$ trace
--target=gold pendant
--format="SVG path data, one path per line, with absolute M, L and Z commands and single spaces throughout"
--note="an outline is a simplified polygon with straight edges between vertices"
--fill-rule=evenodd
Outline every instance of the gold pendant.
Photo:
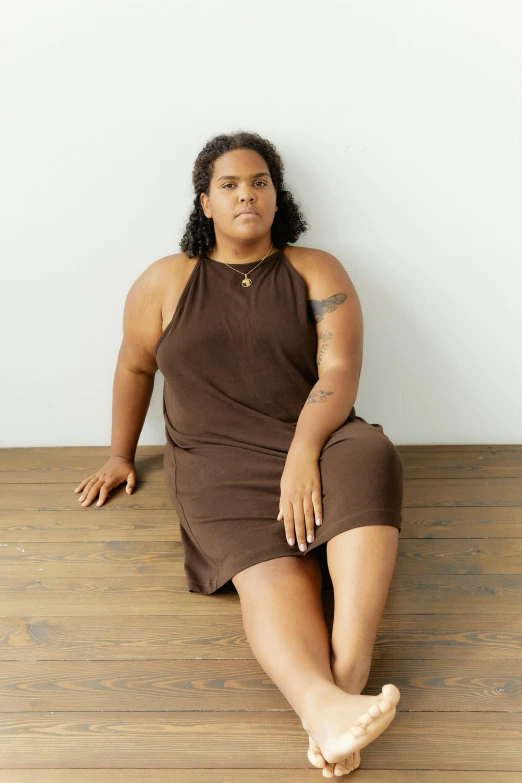
M 245 274 L 245 277 L 243 281 L 242 282 L 242 286 L 245 287 L 249 287 L 251 284 L 251 279 L 247 277 L 247 274 Z

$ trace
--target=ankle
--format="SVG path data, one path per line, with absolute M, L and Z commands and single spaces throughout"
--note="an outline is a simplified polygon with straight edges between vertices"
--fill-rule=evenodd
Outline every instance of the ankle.
M 363 666 L 349 662 L 336 661 L 332 659 L 331 669 L 335 684 L 344 691 L 356 695 L 361 694 L 367 683 L 370 669 L 369 665 Z
M 303 701 L 302 709 L 299 713 L 303 727 L 310 734 L 310 727 L 316 723 L 324 708 L 325 703 L 329 703 L 333 696 L 339 695 L 340 689 L 333 681 L 325 681 L 321 684 L 319 684 L 314 688 L 309 688 L 306 693 L 306 697 Z

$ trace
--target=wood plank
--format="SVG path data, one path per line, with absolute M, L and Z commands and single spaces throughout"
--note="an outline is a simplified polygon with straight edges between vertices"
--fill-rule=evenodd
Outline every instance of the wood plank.
M 239 598 L 233 586 L 209 596 L 188 592 L 183 570 L 179 523 L 164 484 L 163 447 L 138 447 L 138 490 L 129 497 L 121 484 L 104 507 L 81 508 L 73 487 L 107 460 L 109 447 L 0 450 L 0 545 L 0 594 L 0 660 L 4 661 L 0 677 L 1 731 L 0 783 L 12 778 L 12 783 L 74 783 L 104 780 L 149 783 L 219 783 L 317 780 L 321 775 L 306 758 L 307 737 L 295 713 L 256 661 L 244 635 Z M 365 749 L 357 779 L 369 783 L 455 783 L 514 783 L 522 779 L 520 728 L 522 663 L 521 570 L 522 445 L 398 447 L 405 466 L 403 522 L 396 568 L 374 646 L 370 678 L 364 692 L 377 694 L 384 682 L 396 682 L 402 693 L 396 718 L 387 731 Z M 330 632 L 332 623 L 333 594 L 327 582 L 322 597 Z
M 26 542 L 96 541 L 181 541 L 178 516 L 174 510 L 155 511 L 152 515 L 149 511 L 128 509 L 100 514 L 108 509 L 108 505 L 98 508 L 94 506 L 83 510 L 92 510 L 93 514 L 79 514 L 68 511 L 41 510 L 35 511 L 0 511 L 0 543 L 16 542 L 18 544 Z M 522 532 L 519 525 L 508 521 L 505 529 Z M 507 509 L 509 513 L 517 509 Z M 500 530 L 501 521 L 496 529 Z M 489 526 L 485 525 L 486 533 Z
M 407 577 L 419 575 L 454 574 L 522 574 L 522 539 L 476 539 L 468 538 L 463 540 L 453 539 L 399 540 L 395 571 L 396 575 Z
M 321 771 L 311 767 L 307 769 L 210 769 L 206 770 L 196 769 L 119 769 L 111 768 L 109 777 L 106 769 L 28 769 L 8 770 L 0 773 L 0 783 L 64 783 L 113 783 L 317 783 Z M 417 770 L 396 770 L 384 769 L 377 771 L 365 769 L 363 760 L 357 772 L 357 783 L 441 783 L 440 771 L 423 770 L 421 778 Z M 445 770 L 444 775 L 444 783 L 520 783 L 520 772 L 474 771 L 457 771 Z
M 180 579 L 184 576 L 184 556 L 181 541 L 143 541 L 63 542 L 48 543 L 37 542 L 0 544 L 0 574 L 15 579 L 37 579 L 41 574 L 51 578 L 99 578 L 111 575 L 118 577 L 145 576 L 162 576 Z M 413 577 L 425 575 L 475 574 L 522 575 L 522 538 L 508 539 L 424 539 L 406 540 L 399 538 L 395 570 L 395 577 Z M 281 526 L 281 535 L 284 542 L 284 530 Z
M 407 538 L 431 538 L 435 539 L 482 538 L 494 539 L 511 538 L 518 538 L 522 536 L 522 514 L 519 507 L 467 507 L 455 506 L 450 508 L 420 507 L 402 509 L 402 527 L 400 536 L 401 540 Z
M 174 612 L 179 615 L 240 614 L 239 597 L 233 586 L 208 595 L 188 591 L 184 578 L 150 576 L 129 578 L 118 577 L 90 579 L 40 577 L 29 581 L 0 577 L 0 617 L 37 615 L 44 616 L 110 616 L 114 614 L 125 615 L 168 615 Z M 420 576 L 407 580 L 394 573 L 383 614 L 483 614 L 519 615 L 522 602 L 522 577 L 518 575 L 481 575 L 479 580 L 475 575 Z M 324 611 L 332 613 L 333 597 L 331 590 L 323 590 Z
M 30 713 L 77 710 L 79 698 L 83 711 L 152 711 L 168 710 L 242 711 L 247 703 L 249 713 L 271 710 L 293 711 L 285 697 L 256 661 L 234 660 L 198 660 L 172 661 L 34 661 L 29 668 L 25 662 L 5 662 L 0 671 L 0 702 L 3 711 Z M 457 658 L 442 661 L 412 660 L 399 662 L 391 659 L 374 662 L 364 693 L 377 696 L 386 683 L 391 682 L 399 688 L 401 696 L 396 712 L 411 711 L 522 713 L 522 660 L 460 662 Z
M 3 769 L 38 767 L 44 757 L 48 768 L 82 768 L 88 758 L 90 768 L 222 768 L 311 768 L 306 755 L 308 737 L 295 713 L 267 712 L 130 712 L 55 712 L 23 715 L 8 712 L 0 714 L 0 734 L 2 741 L 2 765 Z M 504 713 L 416 712 L 398 712 L 389 727 L 364 749 L 365 769 L 501 770 L 522 773 L 522 744 L 520 740 L 520 715 Z
M 139 482 L 133 494 L 128 496 L 123 483 L 113 490 L 104 505 L 98 508 L 94 505 L 82 507 L 74 490 L 77 484 L 49 483 L 31 484 L 11 483 L 1 492 L 0 509 L 6 511 L 68 510 L 78 513 L 104 513 L 115 510 L 134 510 L 165 511 L 173 509 L 164 482 Z M 480 506 L 485 507 L 522 507 L 522 478 L 463 478 L 420 478 L 404 480 L 403 508 L 414 508 L 436 507 L 443 508 Z
M 244 630 L 241 615 L 236 614 L 211 614 L 196 616 L 171 614 L 151 616 L 116 615 L 92 617 L 60 616 L 44 617 L 40 616 L 0 618 L 0 661 L 36 661 L 40 660 L 71 661 L 118 660 L 145 661 L 150 659 L 175 661 L 195 658 L 203 660 L 255 660 Z M 515 615 L 467 615 L 464 619 L 458 614 L 385 614 L 381 619 L 373 651 L 373 661 L 427 660 L 431 662 L 458 659 L 461 664 L 468 661 L 522 660 L 522 617 Z M 325 620 L 331 634 L 332 614 L 327 614 Z
M 180 541 L 181 537 L 178 517 L 174 509 L 153 511 L 128 508 L 117 509 L 105 504 L 101 507 L 91 506 L 81 510 L 93 513 L 82 514 L 59 510 L 0 510 L 0 543 L 7 542 L 111 541 L 137 541 L 141 540 Z M 519 507 L 453 507 L 449 508 L 420 507 L 403 509 L 401 539 L 414 538 L 487 538 L 494 539 L 522 537 L 522 515 Z

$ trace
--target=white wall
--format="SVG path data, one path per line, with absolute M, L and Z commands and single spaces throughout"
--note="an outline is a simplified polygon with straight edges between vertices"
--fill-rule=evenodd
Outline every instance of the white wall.
M 522 5 L 516 0 L 358 0 L 234 2 L 230 0 L 15 0 L 4 1 L 0 36 L 2 285 L 0 295 L 2 369 L 0 447 L 103 445 L 110 444 L 112 383 L 121 338 L 124 300 L 132 283 L 155 259 L 176 252 L 192 205 L 191 168 L 200 148 L 215 134 L 243 129 L 257 132 L 273 141 L 284 158 L 287 181 L 312 227 L 297 244 L 327 249 L 343 261 L 359 293 L 365 317 L 365 359 L 355 410 L 370 422 L 380 422 L 395 444 L 522 443 L 521 183 L 522 179 L 521 29 Z M 161 404 L 163 379 L 159 371 L 140 445 L 165 443 Z

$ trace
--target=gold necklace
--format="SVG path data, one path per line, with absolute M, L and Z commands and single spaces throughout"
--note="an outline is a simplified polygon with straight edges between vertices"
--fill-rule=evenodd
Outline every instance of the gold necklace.
M 247 273 L 242 272 L 239 270 L 235 269 L 228 264 L 217 257 L 216 259 L 227 266 L 240 274 L 244 275 L 244 278 L 241 283 L 243 287 L 249 287 L 253 281 L 248 277 Z M 272 242 L 269 250 L 257 265 L 248 274 L 250 274 L 263 262 L 270 252 L 273 246 Z

